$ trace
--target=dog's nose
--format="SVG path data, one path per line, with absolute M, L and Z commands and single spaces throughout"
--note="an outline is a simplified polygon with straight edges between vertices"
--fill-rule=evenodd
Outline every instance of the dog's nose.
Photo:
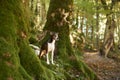
M 59 38 L 56 39 L 59 40 Z
M 56 41 L 60 40 L 58 39 L 60 38 L 56 38 Z

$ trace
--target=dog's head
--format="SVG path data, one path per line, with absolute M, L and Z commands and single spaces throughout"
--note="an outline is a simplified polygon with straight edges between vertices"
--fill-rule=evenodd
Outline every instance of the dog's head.
M 53 39 L 57 41 L 58 39 L 59 41 L 58 33 L 54 32 L 55 33 L 51 32 L 50 33 L 50 34 L 52 38 Z

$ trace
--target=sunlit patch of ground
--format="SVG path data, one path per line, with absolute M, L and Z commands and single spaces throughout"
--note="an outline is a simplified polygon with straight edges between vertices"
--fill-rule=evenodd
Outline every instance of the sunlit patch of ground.
M 84 52 L 84 59 L 85 63 L 87 63 L 89 67 L 90 67 L 94 70 L 92 71 L 96 71 L 95 72 L 100 79 L 101 80 L 120 80 L 120 62 L 118 62 L 114 60 L 109 58 L 105 58 L 99 55 L 99 52 Z

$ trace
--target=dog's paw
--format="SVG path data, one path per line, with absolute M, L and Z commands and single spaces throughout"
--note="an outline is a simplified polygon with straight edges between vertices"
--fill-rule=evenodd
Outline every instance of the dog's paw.
M 51 62 L 47 62 L 48 66 L 50 63 Z
M 56 65 L 54 64 L 56 63 L 52 62 L 53 65 Z

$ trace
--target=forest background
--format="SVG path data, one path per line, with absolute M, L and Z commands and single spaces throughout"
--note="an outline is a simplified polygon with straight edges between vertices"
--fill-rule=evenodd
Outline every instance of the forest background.
M 90 68 L 84 61 L 83 56 L 86 51 L 91 52 L 95 52 L 101 54 L 105 58 L 111 58 L 119 62 L 120 54 L 120 0 L 1 0 L 0 5 L 0 64 L 0 79 L 3 80 L 101 80 L 102 76 L 97 75 L 95 71 Z M 55 58 L 55 65 L 47 65 L 44 60 L 40 60 L 35 54 L 33 49 L 28 44 L 33 44 L 40 47 L 43 42 L 49 37 L 49 31 L 55 32 L 59 32 L 59 40 L 56 44 L 57 48 Z M 119 78 L 119 73 L 118 76 Z

